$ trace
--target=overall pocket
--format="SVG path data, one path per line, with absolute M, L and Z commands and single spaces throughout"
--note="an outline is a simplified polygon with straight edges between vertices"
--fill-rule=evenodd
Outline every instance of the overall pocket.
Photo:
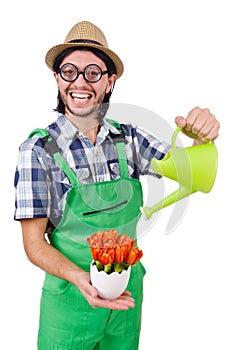
M 46 273 L 45 278 L 42 289 L 44 290 L 42 291 L 53 295 L 60 295 L 64 294 L 70 287 L 71 285 L 72 284 L 67 281 L 57 277 L 50 274 Z
M 128 200 L 125 200 L 121 202 L 111 206 L 103 208 L 90 211 L 84 212 L 83 215 L 84 216 L 96 214 L 100 214 L 104 212 L 111 211 L 120 207 L 127 204 L 128 202 Z
M 140 333 L 141 325 L 142 307 L 143 297 L 143 279 L 146 272 L 145 268 L 144 267 L 140 261 L 134 266 L 132 266 L 132 272 L 129 284 L 127 288 L 131 293 L 133 298 L 135 299 L 135 308 L 131 309 L 130 308 L 127 312 L 126 323 L 125 336 L 130 336 L 137 335 Z

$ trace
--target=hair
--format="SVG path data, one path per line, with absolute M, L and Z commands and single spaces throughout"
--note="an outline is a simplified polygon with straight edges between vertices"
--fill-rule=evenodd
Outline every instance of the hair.
M 60 54 L 57 56 L 54 62 L 53 67 L 53 71 L 57 73 L 58 73 L 61 64 L 65 57 L 75 50 L 90 51 L 96 56 L 102 60 L 106 65 L 108 71 L 109 77 L 113 74 L 117 74 L 116 68 L 113 62 L 105 53 L 98 49 L 90 47 L 73 47 L 65 50 Z M 109 107 L 109 102 L 113 91 L 114 85 L 113 86 L 110 92 L 105 94 L 100 110 L 99 115 L 99 119 L 103 119 Z M 65 113 L 65 106 L 61 98 L 60 93 L 58 90 L 57 103 L 57 107 L 53 110 L 63 114 Z

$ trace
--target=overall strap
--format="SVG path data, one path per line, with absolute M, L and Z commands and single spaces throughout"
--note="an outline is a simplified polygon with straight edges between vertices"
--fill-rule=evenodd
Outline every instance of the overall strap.
M 43 144 L 46 151 L 52 156 L 56 163 L 64 172 L 73 186 L 77 186 L 79 182 L 76 175 L 62 156 L 61 150 L 58 146 L 56 141 L 49 133 L 46 129 L 42 129 L 38 128 L 33 131 L 29 136 L 30 139 L 34 136 L 38 136 Z M 111 119 L 107 119 L 108 122 L 115 127 L 116 127 L 120 134 L 115 134 L 110 131 L 110 135 L 116 147 L 118 158 L 120 173 L 120 177 L 125 178 L 129 177 L 128 171 L 128 167 L 127 158 L 125 147 L 126 140 L 124 131 L 121 129 L 121 125 L 117 122 Z
M 64 172 L 73 186 L 77 186 L 78 184 L 78 180 L 75 174 L 68 164 L 62 156 L 61 154 L 61 150 L 58 146 L 56 141 L 55 140 L 49 133 L 46 129 L 35 129 L 29 136 L 30 139 L 34 136 L 38 136 L 43 144 L 44 145 L 44 149 L 52 156 L 56 163 Z
M 121 127 L 120 123 L 119 123 L 116 121 L 109 119 L 107 119 L 108 122 L 117 129 L 120 133 L 121 134 L 115 134 L 111 132 L 110 131 L 110 135 L 113 141 L 116 146 L 117 154 L 118 154 L 118 158 L 120 173 L 120 177 L 124 178 L 128 178 L 129 177 L 128 170 L 127 156 L 126 153 L 125 145 L 127 142 L 125 138 L 125 134 Z

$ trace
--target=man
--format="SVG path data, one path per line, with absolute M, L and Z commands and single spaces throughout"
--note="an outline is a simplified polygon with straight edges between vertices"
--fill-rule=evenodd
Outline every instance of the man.
M 68 34 L 64 43 L 51 48 L 46 55 L 46 63 L 53 72 L 58 88 L 58 102 L 56 110 L 59 114 L 57 120 L 45 130 L 36 130 L 20 147 L 19 160 L 15 177 L 16 195 L 16 204 L 15 219 L 21 222 L 25 251 L 30 261 L 45 271 L 46 275 L 41 299 L 40 324 L 38 339 L 38 350 L 64 349 L 109 349 L 113 350 L 138 349 L 141 320 L 142 292 L 142 282 L 145 271 L 141 263 L 133 266 L 128 290 L 115 300 L 105 300 L 98 297 L 96 289 L 91 285 L 89 271 L 91 259 L 89 248 L 86 242 L 89 235 L 101 229 L 114 228 L 120 233 L 126 233 L 136 238 L 136 224 L 139 219 L 142 202 L 142 191 L 138 176 L 152 173 L 150 162 L 153 157 L 162 159 L 170 146 L 164 142 L 161 142 L 141 129 L 129 124 L 120 125 L 105 118 L 115 82 L 123 73 L 123 64 L 120 58 L 109 48 L 105 36 L 94 24 L 84 21 L 75 25 Z M 183 127 L 183 132 L 194 140 L 194 144 L 215 140 L 218 135 L 219 123 L 209 110 L 196 107 L 185 117 L 176 117 L 176 124 Z

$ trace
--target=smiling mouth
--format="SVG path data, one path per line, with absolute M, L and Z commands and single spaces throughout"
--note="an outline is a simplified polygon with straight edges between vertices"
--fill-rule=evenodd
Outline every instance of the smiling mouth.
M 89 100 L 92 96 L 93 95 L 89 94 L 84 93 L 86 94 L 76 93 L 70 93 L 70 95 L 72 98 L 73 99 L 76 101 L 82 101 Z

